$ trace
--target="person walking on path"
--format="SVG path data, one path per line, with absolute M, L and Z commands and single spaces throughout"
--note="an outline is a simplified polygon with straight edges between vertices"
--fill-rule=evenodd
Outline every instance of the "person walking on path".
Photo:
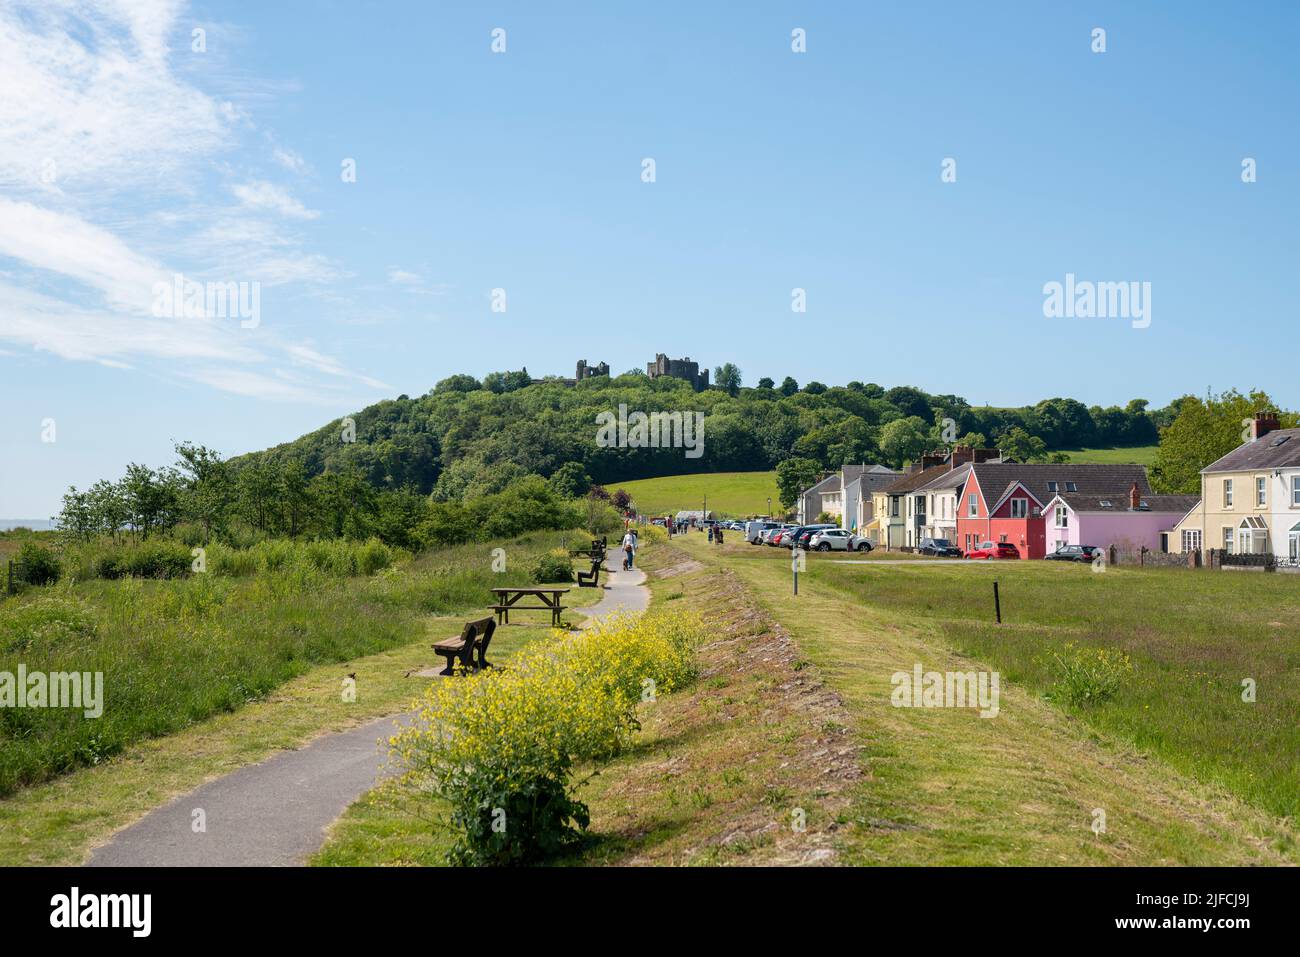
M 713 526 L 709 526 L 707 534 L 708 542 L 711 543 L 714 541 L 714 531 Z
M 625 570 L 631 570 L 633 566 L 635 541 L 633 533 L 629 530 L 625 535 L 622 541 L 622 547 L 625 554 L 625 558 L 623 566 Z

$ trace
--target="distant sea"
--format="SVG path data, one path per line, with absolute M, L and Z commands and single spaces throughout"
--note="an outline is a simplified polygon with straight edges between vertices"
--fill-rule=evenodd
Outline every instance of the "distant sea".
M 0 531 L 7 531 L 17 527 L 22 527 L 34 530 L 50 530 L 54 527 L 53 521 L 46 519 L 0 519 Z

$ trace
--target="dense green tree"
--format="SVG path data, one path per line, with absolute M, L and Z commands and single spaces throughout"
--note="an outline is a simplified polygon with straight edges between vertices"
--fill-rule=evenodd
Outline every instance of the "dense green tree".
M 1190 395 L 1178 400 L 1179 413 L 1161 435 L 1160 446 L 1151 471 L 1151 480 L 1155 491 L 1176 494 L 1201 494 L 1200 470 L 1248 440 L 1251 420 L 1256 412 L 1277 409 L 1270 397 L 1264 391 L 1253 391 L 1247 395 L 1231 390 L 1201 399 Z M 1295 413 L 1283 412 L 1278 416 L 1283 427 L 1295 427 L 1300 421 Z
M 800 389 L 797 382 L 793 377 L 787 376 L 783 379 L 778 391 L 783 395 L 788 397 L 793 395 Z
M 742 377 L 741 370 L 732 363 L 728 362 L 714 369 L 714 386 L 726 392 L 731 396 L 735 396 L 739 393 L 742 383 Z
M 821 468 L 815 460 L 795 457 L 784 460 L 777 465 L 776 476 L 780 505 L 787 510 L 794 505 L 800 493 L 815 484 L 821 477 Z
M 916 461 L 929 445 L 928 424 L 925 419 L 918 416 L 911 416 L 886 423 L 880 430 L 879 448 L 882 455 L 891 466 L 898 467 L 909 461 Z

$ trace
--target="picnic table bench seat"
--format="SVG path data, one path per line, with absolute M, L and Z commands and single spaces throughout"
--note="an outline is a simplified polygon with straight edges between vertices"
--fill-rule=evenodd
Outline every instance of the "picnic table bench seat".
M 460 635 L 434 643 L 432 648 L 447 659 L 447 666 L 440 674 L 446 676 L 455 675 L 455 664 L 459 660 L 465 674 L 492 666 L 486 659 L 486 653 L 497 623 L 491 616 L 465 623 Z M 475 649 L 478 653 L 476 662 L 474 655 Z

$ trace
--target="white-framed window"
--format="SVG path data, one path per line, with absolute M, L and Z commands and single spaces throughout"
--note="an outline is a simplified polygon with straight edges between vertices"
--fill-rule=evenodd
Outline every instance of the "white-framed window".
M 1011 501 L 1011 518 L 1025 518 L 1028 514 L 1028 500 L 1023 498 L 1013 498 Z
M 1231 553 L 1233 552 L 1233 528 L 1229 526 L 1222 529 L 1223 535 L 1223 547 L 1226 552 Z
M 1292 477 L 1292 505 L 1295 506 L 1300 507 L 1300 475 Z
M 1266 488 L 1267 481 L 1265 477 L 1256 477 L 1256 502 L 1257 506 L 1266 506 L 1267 493 Z
M 1198 529 L 1185 529 L 1181 531 L 1182 547 L 1184 552 L 1196 550 L 1200 550 L 1201 546 L 1201 531 Z
M 1233 479 L 1225 479 L 1223 482 L 1223 503 L 1225 508 L 1231 508 L 1233 505 Z
M 973 493 L 969 495 L 968 504 L 968 513 L 969 517 L 976 517 L 978 513 L 977 499 L 977 495 Z
M 1068 508 L 1063 504 L 1058 503 L 1055 508 L 1055 527 L 1060 528 L 1064 528 L 1068 527 Z

